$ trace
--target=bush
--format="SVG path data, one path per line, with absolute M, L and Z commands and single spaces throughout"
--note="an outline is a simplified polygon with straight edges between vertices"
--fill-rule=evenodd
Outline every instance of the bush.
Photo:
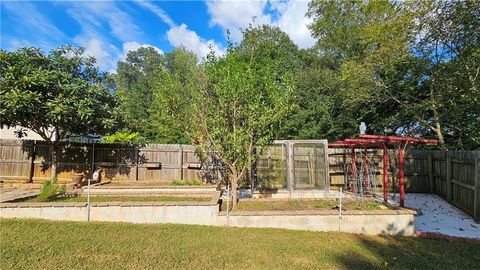
M 40 193 L 39 197 L 40 201 L 50 201 L 59 196 L 64 194 L 66 191 L 66 184 L 60 185 L 57 184 L 57 177 L 55 176 L 49 180 L 43 183 L 43 186 Z
M 110 135 L 105 136 L 102 138 L 102 142 L 107 143 L 113 143 L 131 145 L 138 144 L 142 144 L 145 142 L 145 138 L 142 137 L 139 132 L 136 132 L 132 133 L 128 131 L 119 131 L 115 133 Z
M 175 186 L 199 186 L 203 184 L 203 183 L 201 180 L 197 179 L 191 179 L 181 180 L 175 179 L 173 180 L 172 180 L 171 184 Z

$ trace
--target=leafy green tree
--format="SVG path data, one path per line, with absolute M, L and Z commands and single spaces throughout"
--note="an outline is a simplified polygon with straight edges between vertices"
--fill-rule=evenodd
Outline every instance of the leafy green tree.
M 311 25 L 312 34 L 318 39 L 317 48 L 321 55 L 333 58 L 339 77 L 340 84 L 338 93 L 342 101 L 337 108 L 357 121 L 357 126 L 360 121 L 368 122 L 369 132 L 380 133 L 385 133 L 389 130 L 394 133 L 405 133 L 405 128 L 423 120 L 422 114 L 406 114 L 407 107 L 402 102 L 407 94 L 415 95 L 416 83 L 415 79 L 417 75 L 412 67 L 417 66 L 417 60 L 413 55 L 410 45 L 413 35 L 414 22 L 411 12 L 402 5 L 397 3 L 386 1 L 312 1 L 309 5 L 308 15 L 315 19 Z
M 414 4 L 410 7 L 415 16 L 416 26 L 414 34 L 419 37 L 411 42 L 420 61 L 423 77 L 419 82 L 421 93 L 425 97 L 424 102 L 415 104 L 412 110 L 421 111 L 426 115 L 425 128 L 424 133 L 434 132 L 439 140 L 448 143 L 451 147 L 464 148 L 474 148 L 480 146 L 480 98 L 479 80 L 480 68 L 480 40 L 477 35 L 480 31 L 480 6 L 477 1 L 422 1 Z
M 429 1 L 407 2 L 381 1 L 311 1 L 308 14 L 313 18 L 311 29 L 314 36 L 318 38 L 317 47 L 321 55 L 334 58 L 338 69 L 341 84 L 339 92 L 343 101 L 340 109 L 358 120 L 368 122 L 370 132 L 428 136 L 436 137 L 442 145 L 446 144 L 452 147 L 478 147 L 479 122 L 478 95 L 478 57 L 479 7 L 475 1 Z
M 154 86 L 157 82 L 157 72 L 164 68 L 164 56 L 152 47 L 142 47 L 137 50 L 129 52 L 125 60 L 118 62 L 117 72 L 115 76 L 116 94 L 120 101 L 120 111 L 122 114 L 124 122 L 124 127 L 133 132 L 138 132 L 150 142 L 157 142 L 161 141 L 161 137 L 157 134 L 157 128 L 151 118 L 151 111 L 154 93 Z
M 116 121 L 115 113 L 117 102 L 111 92 L 111 86 L 105 73 L 100 73 L 96 66 L 94 58 L 84 56 L 83 49 L 66 46 L 52 50 L 48 55 L 37 48 L 25 48 L 10 52 L 0 50 L 0 117 L 2 126 L 18 126 L 32 130 L 40 135 L 50 145 L 52 176 L 57 175 L 57 144 L 70 134 L 100 134 L 113 127 Z M 22 136 L 21 129 L 17 135 Z
M 207 65 L 207 71 L 211 83 L 204 99 L 200 121 L 200 141 L 203 147 L 211 147 L 216 155 L 221 159 L 227 170 L 232 185 L 233 195 L 233 205 L 235 209 L 237 202 L 237 189 L 239 180 L 246 176 L 250 166 L 256 159 L 260 150 L 270 145 L 274 137 L 274 133 L 282 118 L 288 114 L 290 106 L 289 100 L 292 89 L 289 74 L 278 75 L 279 63 L 274 60 L 267 62 L 261 67 L 255 66 L 254 50 L 249 52 L 250 60 L 246 61 L 245 55 L 232 48 L 225 58 L 210 61 Z M 253 154 L 254 147 L 258 147 L 257 155 Z
M 292 91 L 291 79 L 292 74 L 286 71 L 281 73 L 281 61 L 277 58 L 265 59 L 262 55 L 275 51 L 275 43 L 262 47 L 262 53 L 258 53 L 259 47 L 253 46 L 247 48 L 241 45 L 236 47 L 231 44 L 225 57 L 215 58 L 211 53 L 203 68 L 194 69 L 192 73 L 195 80 L 191 87 L 183 88 L 187 92 L 179 96 L 188 97 L 188 105 L 172 93 L 181 88 L 175 83 L 164 91 L 160 91 L 163 95 L 159 98 L 164 99 L 171 106 L 165 106 L 173 117 L 179 121 L 187 120 L 184 125 L 190 140 L 198 145 L 200 154 L 213 153 L 221 162 L 232 185 L 233 195 L 233 208 L 237 203 L 237 189 L 240 179 L 245 177 L 251 165 L 263 148 L 271 144 L 280 122 L 288 113 L 291 107 L 289 102 Z M 250 44 L 257 44 L 256 35 L 248 35 L 250 31 L 257 31 L 258 28 L 249 27 L 244 34 L 254 40 L 249 40 Z M 254 154 L 255 146 L 259 150 Z
M 349 111 L 339 110 L 343 105 L 344 101 L 339 93 L 342 84 L 339 73 L 332 61 L 332 59 L 323 55 L 319 55 L 315 49 L 298 51 L 300 67 L 296 69 L 293 81 L 294 85 L 294 93 L 292 101 L 294 108 L 290 114 L 283 120 L 277 136 L 277 138 L 288 139 L 314 139 L 325 138 L 331 141 L 338 140 L 342 138 L 353 136 L 358 131 L 358 120 Z
M 194 53 L 187 51 L 184 47 L 179 47 L 165 55 L 164 69 L 159 69 L 155 75 L 154 92 L 154 100 L 150 109 L 152 125 L 153 130 L 157 133 L 157 142 L 166 143 L 174 143 L 187 144 L 192 142 L 188 134 L 190 125 L 191 126 L 196 124 L 191 122 L 196 120 L 195 109 L 190 108 L 195 105 L 195 100 L 202 88 L 202 86 L 205 82 L 204 74 L 197 62 L 197 59 Z M 179 112 L 183 113 L 180 118 Z

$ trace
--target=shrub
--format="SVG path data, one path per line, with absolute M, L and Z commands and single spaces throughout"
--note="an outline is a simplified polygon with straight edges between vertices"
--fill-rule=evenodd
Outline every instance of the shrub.
M 142 137 L 139 132 L 136 132 L 132 133 L 128 131 L 117 131 L 116 133 L 109 135 L 105 136 L 102 138 L 102 142 L 107 143 L 114 143 L 130 145 L 138 144 L 142 144 L 145 142 L 145 138 Z
M 40 193 L 39 197 L 40 201 L 50 201 L 57 197 L 57 196 L 62 195 L 64 194 L 66 190 L 66 184 L 60 185 L 57 184 L 57 177 L 55 176 L 49 180 L 43 183 L 43 186 Z

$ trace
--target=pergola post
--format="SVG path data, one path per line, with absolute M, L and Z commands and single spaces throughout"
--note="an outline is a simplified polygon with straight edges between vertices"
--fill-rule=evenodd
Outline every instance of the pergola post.
M 351 160 L 352 158 L 352 176 L 355 176 L 357 174 L 356 161 L 355 147 L 352 147 Z M 353 178 L 351 181 L 352 183 L 352 192 L 355 192 L 355 186 L 353 182 Z
M 369 164 L 367 155 L 368 153 L 366 146 L 364 149 L 364 163 L 365 171 L 364 169 L 365 177 L 365 182 L 366 188 L 365 186 L 366 192 L 369 192 Z
M 388 201 L 388 151 L 386 143 L 384 143 L 383 146 L 383 192 L 384 202 L 387 203 Z
M 405 182 L 404 175 L 404 149 L 403 144 L 400 145 L 399 156 L 399 175 L 400 193 L 400 206 L 403 207 L 404 207 L 404 198 L 405 196 L 404 191 L 405 193 L 404 186 L 404 180 Z

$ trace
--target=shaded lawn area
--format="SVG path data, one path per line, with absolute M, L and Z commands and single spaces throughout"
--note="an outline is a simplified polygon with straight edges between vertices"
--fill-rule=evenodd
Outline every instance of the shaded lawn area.
M 129 195 L 125 196 L 119 196 L 113 195 L 109 196 L 101 195 L 90 196 L 90 202 L 163 202 L 186 201 L 209 201 L 212 197 L 199 197 L 177 196 L 149 196 L 151 195 L 143 196 L 133 196 Z M 58 202 L 87 202 L 87 196 L 66 196 L 64 197 L 57 197 L 51 201 Z M 22 200 L 22 202 L 41 202 L 38 197 Z
M 258 200 L 252 199 L 250 200 L 240 200 L 237 206 L 237 211 L 265 211 L 288 210 L 306 210 L 327 209 L 331 209 L 339 205 L 339 201 L 332 199 L 303 199 L 275 200 Z M 342 209 L 347 211 L 350 210 L 372 210 L 395 209 L 391 206 L 382 204 L 383 203 L 370 199 L 366 199 L 362 200 L 351 200 L 342 202 Z M 226 204 L 225 201 L 222 205 L 222 210 L 226 210 Z
M 450 242 L 440 239 L 419 239 L 411 237 L 394 237 L 357 235 L 342 233 L 330 233 L 268 229 L 211 227 L 207 226 L 162 224 L 146 225 L 121 223 L 81 222 L 60 222 L 33 220 L 10 220 L 0 219 L 1 246 L 0 253 L 0 269 L 49 269 L 53 268 L 70 269 L 197 269 L 330 269 L 382 269 L 386 267 L 397 269 L 475 269 L 480 265 L 480 247 L 471 244 Z

